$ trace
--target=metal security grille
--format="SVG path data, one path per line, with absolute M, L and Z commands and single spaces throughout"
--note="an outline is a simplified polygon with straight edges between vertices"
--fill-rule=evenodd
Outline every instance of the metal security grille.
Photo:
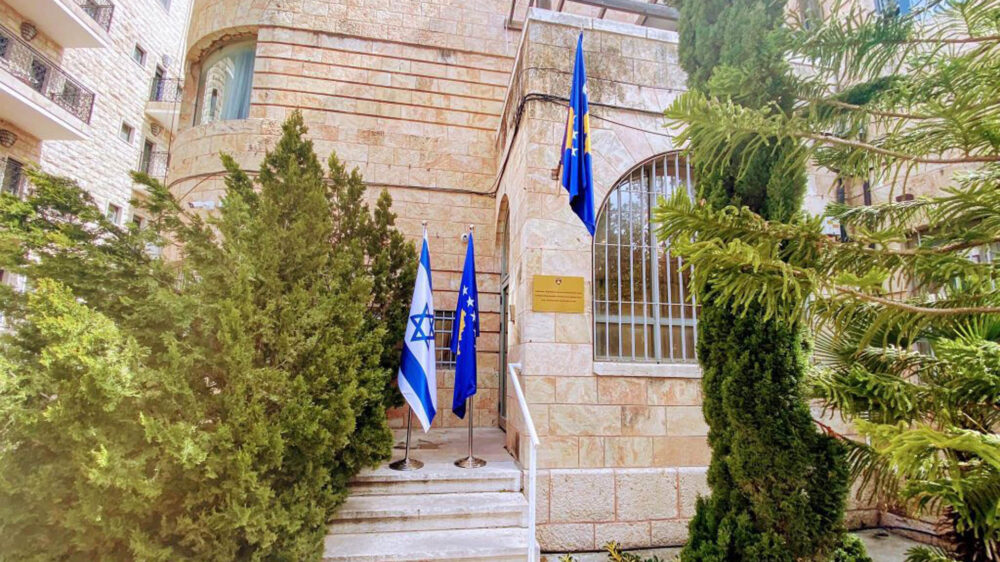
M 447 311 L 435 311 L 434 331 L 435 333 L 435 355 L 437 368 L 448 369 L 454 369 L 456 364 L 455 358 L 450 349 L 453 323 L 454 321 L 454 311 L 449 310 Z
M 24 195 L 25 177 L 22 163 L 11 158 L 0 157 L 0 192 L 7 193 L 18 196 Z
M 672 363 L 696 361 L 695 349 L 698 307 L 689 288 L 689 274 L 682 272 L 681 258 L 671 255 L 668 244 L 657 242 L 652 214 L 660 198 L 669 196 L 679 189 L 686 189 L 693 198 L 693 183 L 690 165 L 679 152 L 671 152 L 654 158 L 636 167 L 622 178 L 609 194 L 599 213 L 594 242 L 594 347 L 596 360 Z

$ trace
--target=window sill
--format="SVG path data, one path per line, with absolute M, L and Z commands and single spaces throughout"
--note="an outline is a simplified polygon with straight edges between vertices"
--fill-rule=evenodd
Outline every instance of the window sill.
M 668 364 L 619 362 L 594 362 L 594 373 L 599 376 L 627 376 L 661 378 L 701 378 L 703 374 L 699 364 L 677 363 Z

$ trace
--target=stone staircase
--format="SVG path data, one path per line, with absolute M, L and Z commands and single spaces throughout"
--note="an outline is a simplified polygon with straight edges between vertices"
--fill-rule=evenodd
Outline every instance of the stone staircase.
M 432 453 L 415 451 L 414 456 L 426 462 L 423 470 L 408 472 L 394 471 L 385 466 L 361 473 L 350 484 L 350 495 L 330 523 L 324 547 L 324 561 L 374 562 L 439 560 L 472 561 L 525 561 L 528 557 L 527 503 L 521 489 L 521 471 L 509 456 L 487 456 L 488 466 L 472 470 L 455 467 L 452 461 L 459 456 L 435 449 Z

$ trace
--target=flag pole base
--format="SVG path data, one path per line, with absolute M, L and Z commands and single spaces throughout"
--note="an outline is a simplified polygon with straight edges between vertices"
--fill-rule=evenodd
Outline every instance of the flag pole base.
M 487 461 L 470 455 L 469 457 L 463 458 L 455 461 L 454 464 L 461 468 L 473 469 L 482 467 L 486 465 Z
M 424 463 L 418 460 L 409 458 L 405 458 L 388 464 L 390 469 L 400 471 L 413 471 L 421 469 L 424 465 Z
M 412 408 L 408 408 L 407 413 L 407 425 L 404 458 L 398 461 L 393 462 L 389 464 L 389 469 L 400 471 L 413 471 L 421 469 L 424 465 L 421 461 L 409 458 L 410 446 L 410 442 L 412 423 Z

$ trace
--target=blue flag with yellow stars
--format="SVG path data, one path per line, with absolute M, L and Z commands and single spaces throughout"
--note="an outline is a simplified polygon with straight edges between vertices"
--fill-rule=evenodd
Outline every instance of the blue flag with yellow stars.
M 478 293 L 476 281 L 473 234 L 469 232 L 467 251 L 452 329 L 451 350 L 456 360 L 454 392 L 452 410 L 460 418 L 464 418 L 466 411 L 466 399 L 473 396 L 477 391 L 477 349 L 476 340 L 479 334 L 479 324 Z
M 592 236 L 595 231 L 595 216 L 593 198 L 593 181 L 589 113 L 586 76 L 582 46 L 583 33 L 578 38 L 572 87 L 568 111 L 562 158 L 562 185 L 569 193 L 570 205 L 575 214 L 580 218 Z

